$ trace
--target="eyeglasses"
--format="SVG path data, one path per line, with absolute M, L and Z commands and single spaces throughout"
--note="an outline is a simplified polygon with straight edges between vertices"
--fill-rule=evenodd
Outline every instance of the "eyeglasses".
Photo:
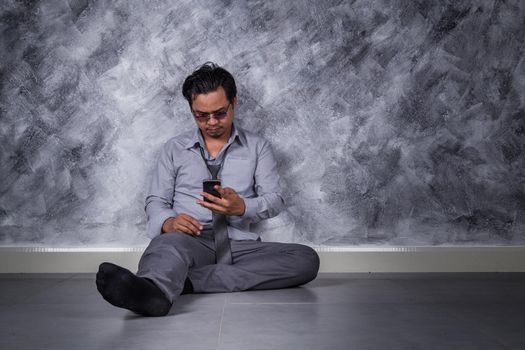
M 220 120 L 224 119 L 228 114 L 228 111 L 231 104 L 231 101 L 224 109 L 211 113 L 193 112 L 194 117 L 200 122 L 207 122 L 213 116 L 215 119 Z

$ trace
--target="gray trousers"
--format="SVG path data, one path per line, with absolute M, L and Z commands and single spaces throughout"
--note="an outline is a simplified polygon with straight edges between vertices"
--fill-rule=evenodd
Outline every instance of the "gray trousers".
M 248 240 L 237 241 L 231 240 L 233 265 L 215 264 L 215 249 L 212 235 L 202 233 L 199 237 L 177 232 L 172 232 L 159 235 L 152 240 L 140 259 L 137 276 L 149 278 L 161 289 L 171 302 L 175 301 L 183 290 L 185 279 L 189 278 L 196 293 L 213 292 L 226 292 L 283 288 L 301 285 L 313 280 L 317 275 L 319 267 L 319 257 L 313 249 L 305 245 L 273 242 L 264 242 Z

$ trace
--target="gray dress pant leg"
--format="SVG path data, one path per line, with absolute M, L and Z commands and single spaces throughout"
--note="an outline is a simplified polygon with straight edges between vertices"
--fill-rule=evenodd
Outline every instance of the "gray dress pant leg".
M 178 232 L 160 234 L 152 240 L 140 260 L 137 275 L 151 279 L 164 293 L 171 302 L 175 301 L 182 291 L 185 279 L 189 278 L 196 293 L 215 292 L 228 292 L 250 290 L 285 288 L 304 284 L 314 279 L 317 275 L 319 267 L 319 258 L 314 249 L 304 245 L 289 243 L 265 242 L 247 240 L 239 241 L 231 241 L 233 265 L 215 264 L 215 257 L 213 236 L 204 234 L 196 237 Z

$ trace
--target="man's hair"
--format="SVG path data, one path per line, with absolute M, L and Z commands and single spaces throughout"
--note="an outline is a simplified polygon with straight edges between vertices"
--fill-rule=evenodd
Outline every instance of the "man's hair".
M 220 86 L 224 89 L 226 96 L 230 103 L 232 102 L 237 93 L 236 85 L 233 76 L 228 71 L 212 62 L 206 62 L 185 79 L 182 88 L 183 95 L 192 109 L 192 102 L 195 96 L 199 94 L 205 94 L 217 90 Z

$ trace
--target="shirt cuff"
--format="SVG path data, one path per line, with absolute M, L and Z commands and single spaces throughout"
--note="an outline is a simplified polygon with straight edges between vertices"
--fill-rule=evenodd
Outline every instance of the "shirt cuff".
M 147 233 L 148 237 L 152 239 L 162 233 L 162 228 L 163 224 L 168 218 L 172 217 L 176 217 L 176 211 L 167 209 L 153 215 L 150 217 L 147 223 Z
M 259 203 L 260 198 L 243 198 L 245 205 L 245 210 L 244 214 L 239 217 L 241 217 L 245 219 L 250 219 L 256 216 L 258 211 Z

